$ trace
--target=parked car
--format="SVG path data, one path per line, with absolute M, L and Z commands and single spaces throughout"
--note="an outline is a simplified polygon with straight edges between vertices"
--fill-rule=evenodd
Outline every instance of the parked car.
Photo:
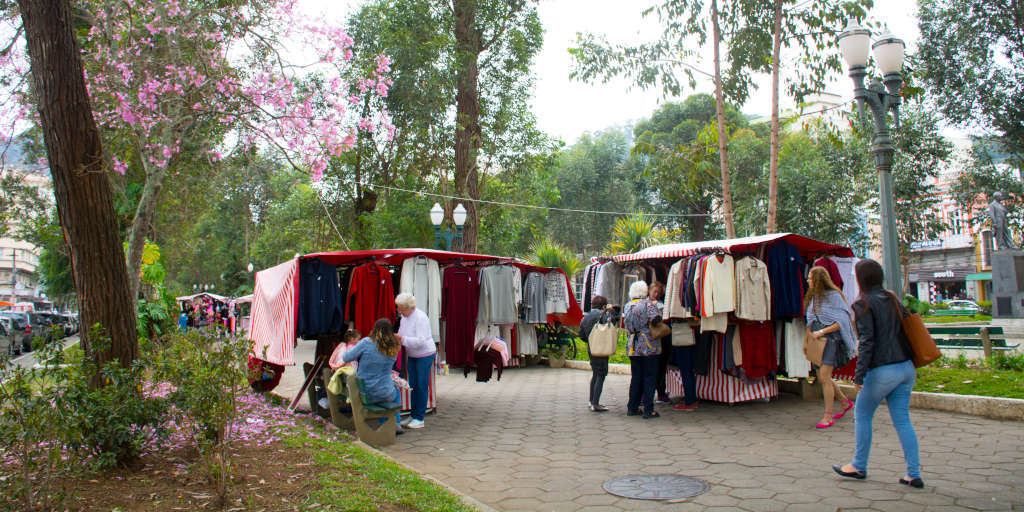
M 34 336 L 42 337 L 45 343 L 49 344 L 54 341 L 54 333 L 53 331 L 54 321 L 48 314 L 42 313 L 29 313 L 30 322 L 32 325 Z
M 0 317 L 0 346 L 2 346 L 2 350 L 6 350 L 9 357 L 13 357 L 21 353 L 21 346 L 17 342 L 15 334 L 14 336 L 13 323 L 9 317 Z
M 29 314 L 21 312 L 9 311 L 0 312 L 0 317 L 4 317 L 10 319 L 13 325 L 13 334 L 16 339 L 20 339 L 21 349 L 14 352 L 18 353 L 32 351 L 33 327 L 30 321 Z
M 65 332 L 67 336 L 69 336 L 78 332 L 78 322 L 77 318 L 74 314 L 68 313 L 63 313 L 59 314 L 65 319 Z
M 931 314 L 938 316 L 973 316 L 984 311 L 975 301 L 967 300 L 957 299 L 946 301 L 947 308 L 934 310 Z
M 64 315 L 54 312 L 41 312 L 36 314 L 47 322 L 48 322 L 47 332 L 54 338 L 62 339 L 68 335 L 68 320 Z

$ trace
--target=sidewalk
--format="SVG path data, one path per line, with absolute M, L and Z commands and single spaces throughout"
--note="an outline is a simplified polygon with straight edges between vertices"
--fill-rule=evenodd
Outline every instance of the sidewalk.
M 884 407 L 878 411 L 868 480 L 843 480 L 831 471 L 831 463 L 848 462 L 853 450 L 853 415 L 820 432 L 812 427 L 821 417 L 822 405 L 785 394 L 774 402 L 724 405 L 703 402 L 696 413 L 680 413 L 661 405 L 662 418 L 648 420 L 624 416 L 629 376 L 608 375 L 603 402 L 613 410 L 599 415 L 586 409 L 589 371 L 535 367 L 505 371 L 500 382 L 479 383 L 456 374 L 438 378 L 438 413 L 427 416 L 425 429 L 409 431 L 384 452 L 422 473 L 429 475 L 498 510 L 706 510 L 795 511 L 870 510 L 931 511 L 1024 509 L 1024 424 L 930 411 L 911 411 L 920 440 L 925 490 L 918 490 L 896 484 L 904 469 L 900 447 Z M 711 490 L 687 503 L 672 504 L 623 499 L 603 492 L 602 482 L 617 475 L 671 473 L 705 479 Z M 292 382 L 302 369 L 290 366 L 283 382 Z

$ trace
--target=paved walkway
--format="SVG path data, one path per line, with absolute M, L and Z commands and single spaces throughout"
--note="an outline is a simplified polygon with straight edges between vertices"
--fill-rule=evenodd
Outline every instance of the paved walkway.
M 896 484 L 904 469 L 900 447 L 884 406 L 879 409 L 868 480 L 843 480 L 830 470 L 831 463 L 849 461 L 853 447 L 853 416 L 839 420 L 835 427 L 819 432 L 812 427 L 821 415 L 821 405 L 786 394 L 774 402 L 727 405 L 704 403 L 694 413 L 680 413 L 661 405 L 662 418 L 648 420 L 624 416 L 628 376 L 608 375 L 603 402 L 613 410 L 599 415 L 586 410 L 588 371 L 536 367 L 506 371 L 500 382 L 478 383 L 459 374 L 438 378 L 438 412 L 427 417 L 425 429 L 410 431 L 385 451 L 393 457 L 500 511 L 645 510 L 853 511 L 858 510 L 907 511 L 1024 510 L 1024 424 L 916 409 L 911 414 L 920 439 L 925 490 L 918 490 Z M 600 485 L 609 478 L 626 475 L 672 473 L 705 479 L 711 490 L 691 501 L 671 504 L 624 499 L 605 493 Z

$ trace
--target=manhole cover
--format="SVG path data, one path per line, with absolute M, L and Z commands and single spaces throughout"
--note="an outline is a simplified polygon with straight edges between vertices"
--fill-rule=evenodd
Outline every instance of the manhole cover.
M 632 475 L 619 477 L 606 481 L 603 485 L 604 490 L 611 494 L 627 498 L 649 500 L 667 500 L 693 497 L 704 493 L 710 488 L 706 481 L 680 475 L 668 474 L 660 474 L 658 475 Z

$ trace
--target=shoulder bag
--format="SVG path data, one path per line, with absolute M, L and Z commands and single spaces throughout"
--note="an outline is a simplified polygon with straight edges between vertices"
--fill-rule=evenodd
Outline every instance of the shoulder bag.
M 601 321 L 594 326 L 589 335 L 589 341 L 590 355 L 598 357 L 607 357 L 615 354 L 618 345 L 619 333 L 618 327 L 612 322 L 604 322 L 606 315 L 602 315 Z
M 809 328 L 805 330 L 805 335 L 803 349 L 806 359 L 813 364 L 820 367 L 821 366 L 824 352 L 827 342 L 827 338 L 823 337 L 819 338 L 813 335 L 813 331 Z
M 893 299 L 896 312 L 901 321 L 903 331 L 909 343 L 912 354 L 912 361 L 916 368 L 923 367 L 940 358 L 941 354 L 934 340 L 929 333 L 920 315 L 916 313 L 904 315 L 899 305 L 897 296 L 890 291 L 889 295 Z
M 650 325 L 650 335 L 652 339 L 660 339 L 665 337 L 671 334 L 671 329 L 664 321 L 659 323 Z

